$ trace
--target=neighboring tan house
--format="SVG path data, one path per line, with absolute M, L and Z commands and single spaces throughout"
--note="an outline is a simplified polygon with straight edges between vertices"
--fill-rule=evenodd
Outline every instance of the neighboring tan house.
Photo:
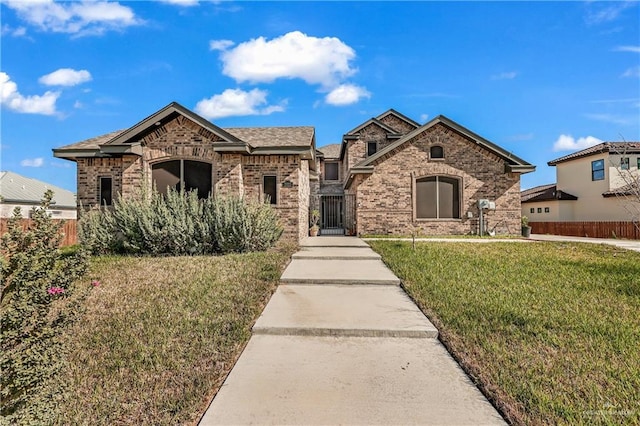
M 175 102 L 130 128 L 56 149 L 54 156 L 76 161 L 78 169 L 78 202 L 87 207 L 98 203 L 110 205 L 116 192 L 128 197 L 144 184 L 149 189 L 153 183 L 162 193 L 168 186 L 197 190 L 201 198 L 212 194 L 235 194 L 270 201 L 280 216 L 287 235 L 301 237 L 308 235 L 309 208 L 321 211 L 321 234 L 409 234 L 418 228 L 424 234 L 461 234 L 478 233 L 478 200 L 487 199 L 495 203 L 495 210 L 486 211 L 489 228 L 504 233 L 518 234 L 520 230 L 520 175 L 535 170 L 534 166 L 442 116 L 421 125 L 392 109 L 359 125 L 344 135 L 342 143 L 316 149 L 314 127 L 220 128 Z
M 54 194 L 50 208 L 48 211 L 53 219 L 75 219 L 77 215 L 77 208 L 75 194 L 69 191 L 47 183 L 20 175 L 9 171 L 0 171 L 0 218 L 8 218 L 13 216 L 13 212 L 16 207 L 20 207 L 22 218 L 29 218 L 33 207 L 40 206 L 43 196 L 47 190 L 52 190 Z
M 528 216 L 531 222 L 582 222 L 631 221 L 632 217 L 624 204 L 630 202 L 623 196 L 629 192 L 628 182 L 623 177 L 640 179 L 640 142 L 605 142 L 594 146 L 559 158 L 547 163 L 556 167 L 557 183 L 529 189 L 522 192 L 522 214 Z

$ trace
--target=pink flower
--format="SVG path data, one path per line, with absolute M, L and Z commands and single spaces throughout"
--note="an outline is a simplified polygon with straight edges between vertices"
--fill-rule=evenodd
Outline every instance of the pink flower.
M 100 285 L 100 281 L 96 280 L 92 280 L 91 282 L 91 286 L 96 287 Z
M 64 288 L 58 287 L 51 287 L 47 289 L 47 293 L 51 295 L 57 295 L 62 294 L 65 292 Z

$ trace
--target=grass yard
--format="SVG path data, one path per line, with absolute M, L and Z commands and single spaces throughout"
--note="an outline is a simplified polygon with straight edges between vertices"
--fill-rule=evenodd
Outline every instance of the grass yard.
M 401 278 L 408 293 L 441 331 L 441 339 L 486 394 L 511 422 L 518 424 L 640 424 L 640 254 L 604 245 L 561 243 L 498 243 L 491 244 L 418 243 L 414 252 L 411 242 L 370 241 L 370 245 L 382 256 L 385 263 Z
M 62 336 L 67 352 L 63 368 L 41 394 L 54 396 L 57 406 L 55 422 L 61 424 L 110 425 L 144 424 L 169 425 L 192 423 L 198 418 L 234 363 L 250 336 L 250 328 L 275 289 L 281 273 L 295 246 L 286 244 L 267 252 L 221 256 L 179 257 L 110 257 L 94 258 L 87 279 L 98 279 L 101 285 L 92 289 L 85 303 L 85 309 L 79 321 Z

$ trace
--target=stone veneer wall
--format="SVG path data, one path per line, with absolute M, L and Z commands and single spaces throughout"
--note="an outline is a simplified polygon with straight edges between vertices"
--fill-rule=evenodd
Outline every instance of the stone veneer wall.
M 415 129 L 415 126 L 414 126 L 395 116 L 395 115 L 390 114 L 380 119 L 381 122 L 397 131 L 398 133 L 405 134 Z
M 377 161 L 373 175 L 358 175 L 351 187 L 357 190 L 356 207 L 357 233 L 362 234 L 411 234 L 415 226 L 424 235 L 466 234 L 477 232 L 478 222 L 477 200 L 485 198 L 496 202 L 496 210 L 487 212 L 488 230 L 497 225 L 497 233 L 516 235 L 520 233 L 520 178 L 518 174 L 505 174 L 503 160 L 443 125 L 438 125 L 423 132 Z M 414 219 L 413 192 L 414 179 L 428 175 L 447 175 L 461 178 L 461 219 Z M 445 160 L 429 160 L 429 147 L 434 144 L 445 146 Z M 466 217 L 470 211 L 474 218 Z

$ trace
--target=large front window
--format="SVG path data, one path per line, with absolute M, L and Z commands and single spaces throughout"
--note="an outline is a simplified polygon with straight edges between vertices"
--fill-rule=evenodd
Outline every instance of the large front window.
M 435 219 L 456 218 L 460 218 L 460 200 L 459 179 L 442 176 L 430 176 L 416 180 L 416 217 L 419 219 Z
M 211 194 L 212 186 L 212 164 L 203 162 L 187 160 L 171 160 L 166 162 L 157 163 L 152 166 L 152 176 L 153 182 L 159 193 L 166 194 L 169 188 L 173 188 L 178 191 L 187 191 L 196 190 L 199 198 L 206 198 Z

